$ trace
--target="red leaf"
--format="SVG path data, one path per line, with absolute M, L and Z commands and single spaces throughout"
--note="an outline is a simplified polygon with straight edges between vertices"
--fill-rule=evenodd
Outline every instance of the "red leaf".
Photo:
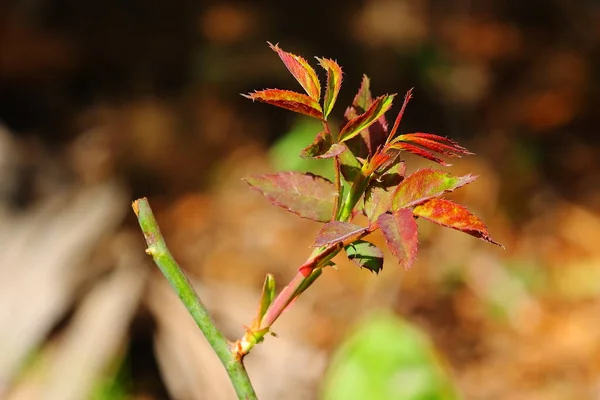
M 366 129 L 362 130 L 358 135 L 348 140 L 346 144 L 356 157 L 366 158 L 375 154 L 376 150 L 385 143 L 388 135 L 388 126 L 384 114 L 378 120 Z M 346 122 L 351 120 L 363 113 L 372 105 L 373 101 L 370 89 L 370 79 L 365 75 L 363 75 L 361 86 L 353 101 L 352 105 L 346 109 L 344 116 Z
M 332 216 L 337 195 L 335 187 L 332 183 L 324 178 L 310 174 L 304 174 L 297 172 L 283 172 L 283 173 L 263 175 L 246 178 L 245 179 L 250 186 L 260 192 L 273 204 L 284 208 L 302 217 L 316 221 L 323 222 L 329 221 Z
M 304 58 L 284 51 L 276 44 L 274 45 L 268 42 L 269 46 L 277 53 L 287 68 L 301 85 L 309 96 L 317 102 L 320 98 L 321 89 L 318 77 L 315 71 Z
M 315 240 L 312 246 L 317 247 L 333 244 L 337 242 L 343 242 L 348 244 L 359 238 L 362 234 L 368 230 L 368 228 L 341 221 L 332 221 L 327 223 L 322 227 Z
M 327 133 L 323 131 L 318 134 L 313 142 L 305 148 L 302 151 L 300 155 L 303 158 L 320 158 L 318 159 L 332 158 L 342 153 L 346 148 L 343 144 L 333 143 L 331 136 Z
M 247 95 L 243 94 L 241 95 L 252 100 L 256 100 L 280 107 L 286 109 L 313 117 L 321 119 L 323 118 L 322 110 L 320 104 L 315 100 L 306 95 L 296 92 L 278 89 L 268 89 L 260 91 L 256 91 Z
M 376 223 L 379 227 L 391 252 L 398 258 L 400 265 L 407 269 L 411 267 L 416 258 L 418 244 L 417 225 L 411 211 L 407 209 L 400 209 L 391 214 L 383 214 L 378 218 Z
M 390 138 L 394 136 L 395 135 L 403 116 L 405 110 L 408 103 L 412 97 L 412 87 L 405 95 L 404 101 L 400 111 L 397 117 L 390 133 Z
M 472 155 L 472 153 L 465 148 L 461 146 L 456 142 L 448 138 L 432 134 L 422 133 L 412 133 L 398 136 L 394 141 L 404 142 L 408 142 L 416 144 L 432 151 L 447 155 L 453 157 L 459 157 L 462 155 Z
M 461 231 L 481 239 L 488 242 L 503 247 L 499 243 L 495 241 L 490 237 L 486 226 L 480 219 L 472 214 L 463 206 L 444 199 L 432 199 L 424 203 L 415 207 L 413 211 L 414 215 L 424 218 L 440 225 Z
M 423 202 L 429 199 L 443 195 L 445 193 L 451 192 L 475 180 L 478 177 L 469 174 L 461 177 L 456 177 L 442 171 L 437 171 L 430 169 L 422 169 L 416 171 L 404 179 L 398 186 L 394 194 L 392 207 L 394 210 L 402 208 L 407 208 Z
M 324 58 L 317 58 L 320 64 L 327 72 L 327 84 L 323 106 L 325 119 L 329 115 L 337 99 L 341 87 L 343 76 L 342 69 L 335 61 Z
M 389 147 L 392 149 L 402 150 L 422 157 L 434 162 L 438 163 L 443 166 L 452 166 L 449 164 L 437 157 L 432 153 L 414 145 L 406 143 L 395 143 Z
M 357 94 L 353 100 L 352 106 L 359 109 L 362 112 L 366 111 L 371 105 L 373 101 L 372 96 L 370 90 L 370 79 L 364 74 L 361 83 L 361 85 Z M 350 116 L 348 119 L 352 119 Z
M 342 129 L 339 135 L 340 141 L 345 141 L 354 137 L 378 120 L 378 118 L 387 112 L 391 106 L 395 95 L 385 95 L 379 97 L 373 101 L 372 105 L 362 114 L 349 121 Z

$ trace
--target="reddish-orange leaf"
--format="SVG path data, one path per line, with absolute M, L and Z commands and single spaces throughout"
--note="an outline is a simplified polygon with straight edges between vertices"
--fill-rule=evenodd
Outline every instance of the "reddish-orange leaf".
M 317 58 L 320 64 L 327 72 L 327 83 L 323 107 L 325 119 L 329 115 L 337 99 L 342 83 L 342 75 L 343 75 L 341 67 L 335 61 L 324 58 Z
M 451 166 L 451 164 L 447 163 L 443 160 L 436 156 L 432 153 L 419 147 L 415 146 L 411 144 L 407 143 L 398 142 L 391 145 L 389 148 L 408 152 L 438 163 L 443 166 Z
M 405 95 L 404 101 L 400 111 L 390 132 L 388 140 L 389 141 L 396 133 L 403 116 L 403 115 L 408 103 L 412 97 L 412 87 Z
M 359 238 L 368 228 L 341 221 L 332 221 L 323 225 L 312 246 L 315 247 L 319 247 L 340 242 L 347 244 Z
M 384 144 L 388 136 L 388 126 L 384 114 L 378 120 L 366 129 L 362 131 L 356 136 L 346 142 L 348 147 L 356 157 L 365 158 L 374 155 L 378 148 Z M 351 120 L 363 113 L 372 105 L 373 101 L 370 89 L 370 79 L 364 74 L 360 88 L 353 101 L 352 105 L 346 109 L 344 116 L 346 122 Z
M 464 176 L 459 177 L 453 176 L 445 172 L 428 169 L 419 169 L 407 177 L 399 184 L 394 194 L 392 209 L 407 208 L 423 202 L 432 198 L 441 196 L 445 193 L 453 191 L 475 180 L 478 177 L 469 174 Z
M 299 113 L 307 115 L 315 118 L 322 119 L 323 115 L 321 107 L 317 101 L 306 95 L 296 92 L 278 89 L 267 89 L 260 91 L 256 91 L 243 96 L 252 100 L 256 100 Z
M 342 129 L 339 135 L 340 141 L 345 141 L 354 137 L 374 123 L 384 114 L 388 111 L 392 104 L 395 95 L 386 95 L 376 98 L 368 109 L 362 114 L 350 120 Z
M 465 148 L 461 146 L 456 142 L 448 138 L 432 134 L 424 133 L 412 133 L 398 136 L 393 142 L 407 142 L 415 144 L 430 150 L 436 152 L 452 157 L 459 157 L 462 155 L 472 155 L 472 153 Z
M 373 101 L 370 89 L 370 80 L 367 75 L 363 75 L 363 78 L 361 82 L 361 85 L 357 94 L 353 100 L 352 106 L 359 109 L 362 112 L 366 111 L 371 105 Z
M 411 267 L 416 258 L 418 243 L 417 225 L 411 211 L 407 209 L 401 209 L 389 214 L 382 214 L 377 220 L 376 224 L 381 230 L 390 251 L 398 258 L 400 265 L 407 269 Z
M 495 241 L 490 237 L 486 226 L 480 219 L 471 213 L 463 206 L 444 199 L 431 199 L 420 205 L 416 206 L 413 210 L 413 214 L 431 221 L 440 225 L 461 231 L 488 242 L 503 247 L 499 243 Z
M 319 79 L 315 71 L 304 58 L 282 50 L 277 44 L 274 45 L 268 42 L 269 46 L 277 53 L 287 68 L 301 85 L 309 96 L 319 102 L 321 90 Z

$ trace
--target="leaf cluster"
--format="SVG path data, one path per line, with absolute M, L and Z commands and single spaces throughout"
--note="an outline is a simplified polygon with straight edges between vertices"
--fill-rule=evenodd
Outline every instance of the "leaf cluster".
M 484 223 L 463 206 L 442 197 L 446 194 L 474 181 L 478 177 L 471 175 L 455 176 L 438 169 L 424 168 L 407 175 L 402 152 L 412 153 L 444 166 L 449 166 L 442 157 L 459 157 L 472 154 L 453 140 L 437 135 L 422 132 L 397 134 L 406 107 L 412 96 L 412 89 L 407 92 L 404 101 L 391 129 L 385 117 L 397 94 L 388 94 L 373 98 L 369 78 L 364 75 L 360 87 L 351 105 L 345 109 L 342 127 L 334 131 L 328 119 L 339 95 L 343 78 L 342 69 L 335 60 L 324 58 L 315 58 L 326 75 L 324 90 L 316 72 L 306 60 L 269 43 L 302 88 L 305 93 L 279 89 L 268 89 L 244 95 L 245 97 L 316 118 L 322 123 L 322 130 L 315 135 L 314 141 L 301 151 L 300 157 L 309 158 L 333 158 L 336 171 L 334 183 L 320 176 L 295 172 L 260 175 L 246 178 L 247 183 L 262 194 L 273 204 L 305 218 L 324 223 L 313 244 L 318 249 L 343 248 L 349 259 L 362 267 L 377 273 L 383 268 L 383 251 L 363 238 L 380 229 L 390 250 L 404 268 L 409 269 L 416 258 L 418 243 L 416 218 L 421 218 L 457 230 L 498 245 L 490 236 Z M 368 224 L 359 225 L 352 221 L 359 214 L 365 214 Z

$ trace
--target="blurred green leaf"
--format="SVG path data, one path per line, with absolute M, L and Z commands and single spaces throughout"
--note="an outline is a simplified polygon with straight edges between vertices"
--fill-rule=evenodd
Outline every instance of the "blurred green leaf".
M 131 374 L 129 362 L 129 358 L 125 357 L 116 359 L 114 364 L 106 376 L 102 378 L 96 383 L 95 387 L 90 395 L 90 400 L 124 400 L 132 398 L 129 390 L 131 385 Z
M 333 161 L 330 159 L 313 159 L 311 158 L 305 159 L 298 156 L 306 146 L 313 142 L 315 138 L 323 128 L 321 122 L 311 118 L 299 117 L 294 124 L 289 132 L 279 139 L 271 148 L 269 154 L 269 158 L 272 166 L 278 171 L 290 171 L 309 172 L 333 180 L 334 178 Z
M 443 363 L 427 336 L 416 327 L 388 313 L 373 315 L 363 321 L 354 332 L 336 351 L 326 375 L 321 398 L 325 400 L 360 400 L 364 399 L 391 400 L 453 400 L 461 398 L 444 368 Z

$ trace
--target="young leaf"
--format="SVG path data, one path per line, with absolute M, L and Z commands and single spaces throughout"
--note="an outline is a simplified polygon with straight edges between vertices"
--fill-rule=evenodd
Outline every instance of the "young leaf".
M 384 114 L 388 111 L 392 104 L 395 95 L 385 95 L 379 97 L 373 101 L 372 105 L 362 114 L 350 120 L 342 129 L 339 135 L 340 141 L 345 141 L 354 137 L 374 123 Z
M 437 163 L 443 166 L 451 166 L 452 164 L 447 163 L 443 160 L 436 156 L 432 153 L 419 147 L 413 145 L 408 143 L 404 143 L 400 142 L 401 143 L 395 143 L 389 146 L 390 148 L 402 151 L 402 150 L 416 155 Z
M 344 242 L 353 241 L 359 238 L 368 228 L 341 221 L 332 221 L 327 223 L 322 227 L 315 240 L 312 246 L 315 247 L 319 247 L 340 242 Z
M 389 164 L 381 166 L 377 172 L 381 174 L 371 181 L 365 193 L 363 210 L 370 222 L 374 222 L 380 215 L 391 210 L 393 195 L 397 187 L 405 177 L 406 169 L 405 163 L 396 156 Z
M 443 226 L 458 230 L 488 242 L 503 247 L 499 243 L 495 241 L 490 237 L 486 226 L 480 219 L 472 214 L 464 207 L 460 205 L 444 199 L 432 199 L 422 204 L 417 206 L 413 210 L 414 215 L 421 217 Z
M 381 249 L 369 242 L 361 240 L 358 240 L 346 246 L 345 249 L 348 258 L 359 266 L 367 269 L 378 274 L 383 267 L 383 259 L 384 255 Z
M 356 157 L 365 158 L 373 155 L 377 150 L 381 146 L 385 143 L 388 135 L 388 126 L 384 114 L 379 119 L 366 129 L 362 130 L 359 134 L 347 141 L 346 144 Z M 363 113 L 372 105 L 373 101 L 370 89 L 370 79 L 364 75 L 358 92 L 353 101 L 352 105 L 346 109 L 344 117 L 347 122 L 355 118 L 359 115 Z
M 306 95 L 296 92 L 278 89 L 268 89 L 241 95 L 254 101 L 256 100 L 279 107 L 310 116 L 315 118 L 322 119 L 323 115 L 319 102 Z
M 360 163 L 351 151 L 345 151 L 340 153 L 339 157 L 341 165 L 340 168 L 343 177 L 346 182 L 351 183 L 355 181 L 357 177 L 361 172 L 362 165 Z
M 324 116 L 326 119 L 333 108 L 340 90 L 342 82 L 342 69 L 335 61 L 324 58 L 317 58 L 320 64 L 327 72 L 327 85 L 325 95 L 323 108 L 324 110 Z
M 472 153 L 451 139 L 436 135 L 424 133 L 413 133 L 401 135 L 392 140 L 390 147 L 399 150 L 404 150 L 417 155 L 446 166 L 450 166 L 431 152 L 436 152 L 451 157 L 455 157 L 459 158 L 463 155 L 472 155 Z
M 260 321 L 273 301 L 275 296 L 275 277 L 271 274 L 267 274 L 263 285 L 258 316 L 257 321 Z
M 379 216 L 391 210 L 393 194 L 394 190 L 388 190 L 382 187 L 374 185 L 371 185 L 367 190 L 365 194 L 364 205 L 363 211 L 371 223 L 377 220 Z
M 260 192 L 273 204 L 281 207 L 302 217 L 316 221 L 323 222 L 329 221 L 333 213 L 334 205 L 337 195 L 335 187 L 331 182 L 321 177 L 310 174 L 304 174 L 297 172 L 285 172 L 281 173 L 262 175 L 245 178 L 249 185 Z
M 346 148 L 343 144 L 334 143 L 330 135 L 323 131 L 318 134 L 313 142 L 305 148 L 302 151 L 300 155 L 303 158 L 318 158 L 322 159 L 327 158 L 332 158 L 342 153 Z
M 396 158 L 390 165 L 383 169 L 384 173 L 376 179 L 371 181 L 365 193 L 363 210 L 370 222 L 374 222 L 381 215 L 391 210 L 393 196 L 395 192 L 395 188 L 401 183 L 404 178 L 406 169 L 404 162 Z
M 377 185 L 385 188 L 394 187 L 398 186 L 405 176 L 406 172 L 406 166 L 404 162 L 399 157 L 395 157 L 394 159 L 383 165 L 377 170 L 378 176 L 376 180 Z
M 416 257 L 418 244 L 417 225 L 411 211 L 407 209 L 400 209 L 390 214 L 383 214 L 378 218 L 376 223 L 379 227 L 391 252 L 398 258 L 400 265 L 407 269 L 411 267 Z
M 366 111 L 371 105 L 373 101 L 370 89 L 370 80 L 367 75 L 363 75 L 362 82 L 361 80 L 361 85 L 357 94 L 353 100 L 352 106 L 359 109 L 362 112 Z
M 473 153 L 461 146 L 456 142 L 448 138 L 432 134 L 424 133 L 412 133 L 398 136 L 395 140 L 402 142 L 410 142 L 416 144 L 432 151 L 452 157 L 459 157 L 462 155 L 473 155 Z
M 412 97 L 412 87 L 405 95 L 405 96 L 402 107 L 397 116 L 389 136 L 388 141 L 396 134 L 398 128 L 403 116 L 405 110 L 408 104 L 408 103 Z
M 416 171 L 404 179 L 398 186 L 394 194 L 393 199 L 392 209 L 396 210 L 402 208 L 407 208 L 423 202 L 429 199 L 443 195 L 444 193 L 451 192 L 475 180 L 478 177 L 469 174 L 464 176 L 458 177 L 453 176 L 445 172 L 432 170 L 427 168 Z
M 309 96 L 317 102 L 320 98 L 321 89 L 318 77 L 315 71 L 304 58 L 295 55 L 284 51 L 276 44 L 274 45 L 268 42 L 269 46 L 277 53 L 289 71 L 301 85 Z

